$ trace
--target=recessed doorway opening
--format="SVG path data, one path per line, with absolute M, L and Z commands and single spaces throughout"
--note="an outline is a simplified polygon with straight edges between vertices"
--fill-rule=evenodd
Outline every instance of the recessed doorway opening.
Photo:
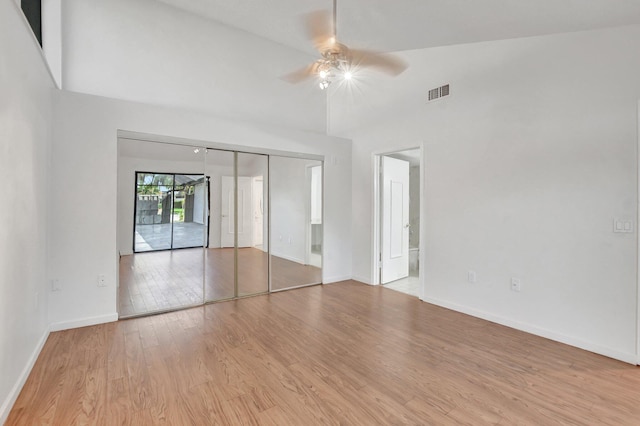
M 375 177 L 376 181 L 374 227 L 374 284 L 381 284 L 388 288 L 422 298 L 421 289 L 421 237 L 421 183 L 422 179 L 421 160 L 422 156 L 420 147 L 394 152 L 375 155 Z

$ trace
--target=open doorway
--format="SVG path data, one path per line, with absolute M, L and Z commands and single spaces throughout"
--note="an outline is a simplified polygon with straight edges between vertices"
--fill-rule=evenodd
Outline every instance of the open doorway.
M 420 298 L 420 228 L 421 192 L 420 187 L 421 177 L 421 150 L 417 148 L 379 155 L 377 159 L 379 182 L 378 181 L 377 208 L 378 212 L 376 256 L 377 260 L 377 282 L 388 288 L 415 296 Z

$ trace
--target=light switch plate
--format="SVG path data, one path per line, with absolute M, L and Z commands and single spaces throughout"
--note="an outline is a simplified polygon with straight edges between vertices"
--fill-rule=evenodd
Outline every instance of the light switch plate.
M 627 220 L 618 218 L 614 218 L 613 221 L 613 232 L 616 233 L 633 233 L 634 231 L 634 221 L 632 220 Z

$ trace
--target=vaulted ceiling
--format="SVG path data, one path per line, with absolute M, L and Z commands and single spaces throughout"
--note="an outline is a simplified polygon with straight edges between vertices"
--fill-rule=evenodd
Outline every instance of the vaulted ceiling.
M 470 43 L 581 31 L 640 24 L 640 0 L 338 0 L 337 26 L 339 40 L 350 47 L 396 53 L 409 64 L 409 69 L 395 79 L 362 70 L 351 86 L 343 90 L 337 82 L 323 93 L 313 80 L 292 86 L 280 78 L 318 58 L 304 28 L 304 16 L 312 11 L 332 9 L 332 0 L 93 0 L 66 0 L 63 4 L 63 88 L 89 94 L 184 109 L 201 111 L 227 118 L 348 137 L 348 129 L 383 118 L 409 106 L 422 105 L 427 90 L 440 84 L 464 80 L 479 74 L 484 68 L 499 67 L 509 57 L 524 55 L 523 51 L 480 49 Z M 456 45 L 445 49 L 465 54 L 465 61 L 454 60 L 447 53 L 428 48 Z
M 473 42 L 588 30 L 640 23 L 640 1 L 636 0 L 394 0 L 338 0 L 338 33 L 340 40 L 352 46 L 383 51 L 398 51 Z M 302 16 L 312 11 L 332 8 L 332 0 L 157 0 L 302 51 L 313 52 L 311 45 L 305 38 Z

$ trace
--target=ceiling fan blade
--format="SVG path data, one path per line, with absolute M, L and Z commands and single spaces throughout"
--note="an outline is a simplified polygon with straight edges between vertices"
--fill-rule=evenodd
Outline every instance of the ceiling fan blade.
M 292 72 L 281 77 L 281 79 L 290 83 L 295 84 L 299 83 L 312 77 L 317 74 L 318 63 L 315 62 L 305 67 Z
M 331 44 L 334 37 L 333 34 L 333 28 L 331 18 L 331 14 L 325 10 L 311 12 L 305 16 L 305 22 L 309 39 L 312 41 L 317 49 L 322 52 Z
M 356 66 L 375 68 L 389 75 L 396 76 L 400 74 L 407 69 L 408 65 L 405 61 L 396 56 L 391 54 L 379 53 L 357 49 L 349 49 L 349 55 L 351 59 L 351 63 Z

